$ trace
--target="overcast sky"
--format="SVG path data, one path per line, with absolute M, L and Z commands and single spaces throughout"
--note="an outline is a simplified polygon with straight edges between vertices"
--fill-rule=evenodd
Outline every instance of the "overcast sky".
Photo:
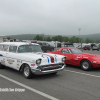
M 80 34 L 83 35 L 89 34 L 100 33 L 100 0 L 0 0 L 0 36 L 8 35 L 27 34 L 40 34 L 44 33 L 46 35 L 79 35 L 79 31 L 78 28 L 81 28 Z

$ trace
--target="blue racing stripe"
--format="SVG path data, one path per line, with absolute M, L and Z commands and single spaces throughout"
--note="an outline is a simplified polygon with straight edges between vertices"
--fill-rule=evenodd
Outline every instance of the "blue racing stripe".
M 1 53 L 0 56 L 3 56 Z
M 55 61 L 57 64 L 57 60 L 55 55 Z
M 26 43 L 27 45 L 29 44 L 27 43 Z
M 48 63 L 51 63 L 49 61 L 49 57 L 46 56 L 48 60 Z
M 46 56 L 48 60 L 48 63 L 50 63 L 49 57 L 47 57 L 47 56 L 42 54 L 43 53 L 38 54 L 40 53 L 33 53 L 32 51 L 32 54 L 41 55 L 42 56 L 43 55 L 45 58 Z

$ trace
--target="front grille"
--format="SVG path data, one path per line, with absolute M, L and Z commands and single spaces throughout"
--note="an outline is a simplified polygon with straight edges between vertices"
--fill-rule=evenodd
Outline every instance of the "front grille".
M 55 65 L 51 66 L 45 66 L 41 67 L 41 71 L 51 70 L 56 69 L 62 68 L 62 65 L 58 65 L 54 66 Z

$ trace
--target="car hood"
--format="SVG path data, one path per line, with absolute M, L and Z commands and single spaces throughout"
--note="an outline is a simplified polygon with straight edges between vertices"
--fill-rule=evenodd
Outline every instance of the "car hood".
M 33 59 L 34 57 L 35 60 L 39 59 L 43 59 L 41 60 L 46 59 L 50 59 L 50 61 L 53 59 L 57 59 L 57 61 L 61 61 L 61 58 L 65 57 L 63 55 L 53 54 L 47 53 L 37 52 L 33 52 L 31 53 L 22 53 L 21 56 L 26 57 L 29 59 Z

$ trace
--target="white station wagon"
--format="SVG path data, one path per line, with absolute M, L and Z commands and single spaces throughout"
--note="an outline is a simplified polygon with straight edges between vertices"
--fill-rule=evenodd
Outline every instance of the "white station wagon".
M 16 42 L 2 42 L 4 43 L 0 43 L 0 68 L 4 68 L 6 66 L 14 69 L 20 71 L 22 71 L 25 78 L 32 78 L 30 77 L 34 74 L 37 75 L 53 73 L 56 73 L 61 70 L 64 69 L 64 62 L 66 58 L 65 56 L 53 54 L 47 53 L 43 53 L 39 44 L 33 43 Z

